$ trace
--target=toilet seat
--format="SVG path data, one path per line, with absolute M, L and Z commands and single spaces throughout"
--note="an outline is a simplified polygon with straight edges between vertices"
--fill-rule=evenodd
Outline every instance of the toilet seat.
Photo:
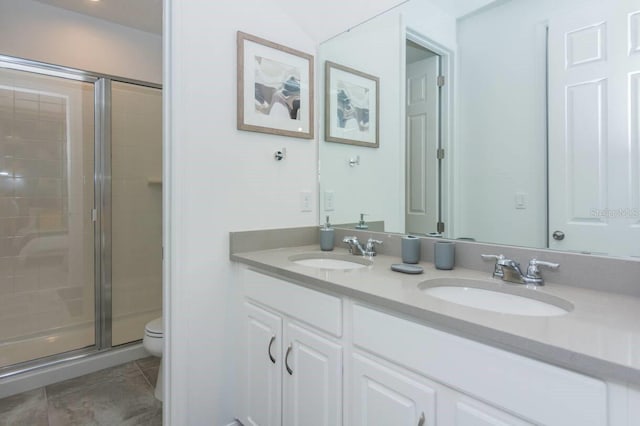
M 145 329 L 145 335 L 155 338 L 162 338 L 164 334 L 162 319 L 162 317 L 150 321 L 146 324 Z
M 162 358 L 164 342 L 164 333 L 162 317 L 159 317 L 147 323 L 144 330 L 143 344 L 144 348 L 152 355 L 160 358 L 160 363 L 154 395 L 158 400 L 162 401 L 163 397 L 163 373 Z

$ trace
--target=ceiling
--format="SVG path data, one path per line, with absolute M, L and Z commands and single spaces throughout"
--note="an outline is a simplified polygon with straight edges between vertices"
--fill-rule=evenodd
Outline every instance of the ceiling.
M 406 48 L 406 63 L 409 64 L 437 55 L 436 54 L 417 44 L 407 39 Z
M 162 0 L 103 0 L 99 1 L 81 0 L 35 0 L 42 3 L 101 19 L 117 23 L 125 26 L 160 35 L 162 32 Z
M 496 1 L 497 0 L 429 0 L 435 4 L 450 15 L 459 18 L 463 17 Z
M 117 23 L 125 26 L 160 35 L 162 34 L 162 0 L 102 0 L 98 1 L 84 0 L 35 0 L 42 3 L 101 19 Z M 460 18 L 497 0 L 429 0 L 453 17 Z M 303 22 L 307 19 L 317 22 L 320 13 L 330 11 L 332 17 L 330 21 L 339 21 L 339 17 L 346 14 L 334 14 L 332 7 L 326 8 L 327 4 L 314 2 L 306 5 L 300 18 Z M 351 5 L 357 9 L 370 9 L 374 14 L 400 2 L 397 0 L 377 0 L 377 8 L 370 5 L 368 0 L 353 0 L 340 7 L 347 7 Z M 297 9 L 288 7 L 298 4 L 298 0 L 277 0 L 290 12 Z M 336 33 L 335 28 L 327 29 L 326 34 L 314 34 L 321 40 Z M 352 22 L 340 22 L 338 25 L 340 30 L 356 24 Z

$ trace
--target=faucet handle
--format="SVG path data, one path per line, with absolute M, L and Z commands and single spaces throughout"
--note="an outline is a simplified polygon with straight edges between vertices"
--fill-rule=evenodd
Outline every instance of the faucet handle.
M 558 269 L 560 265 L 557 263 L 549 262 L 545 261 L 541 261 L 534 258 L 534 259 L 530 260 L 527 270 L 527 276 L 537 278 L 541 277 L 540 271 L 539 267 L 545 267 L 553 270 Z
M 497 255 L 491 254 L 492 255 L 485 254 L 481 254 L 482 259 L 485 260 L 501 260 L 505 258 L 505 256 L 501 254 Z
M 359 244 L 357 236 L 345 236 L 342 241 L 344 243 L 348 244 L 349 248 L 349 253 L 354 254 L 353 251 L 354 245 L 355 245 Z
M 501 265 L 500 266 L 499 262 L 504 260 L 505 256 L 501 254 L 497 255 L 495 255 L 481 254 L 482 259 L 486 261 L 489 260 L 493 260 L 497 261 L 495 263 L 493 275 L 494 278 L 501 278 L 504 276 L 504 272 Z
M 374 238 L 369 238 L 366 246 L 364 255 L 369 256 L 374 256 L 377 254 L 375 250 L 376 243 L 378 245 L 382 245 L 384 241 L 373 239 Z

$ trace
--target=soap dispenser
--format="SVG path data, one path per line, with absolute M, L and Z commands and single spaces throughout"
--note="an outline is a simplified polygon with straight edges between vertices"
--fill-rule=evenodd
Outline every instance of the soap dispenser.
M 334 247 L 335 232 L 331 225 L 329 221 L 329 216 L 326 216 L 326 221 L 324 225 L 320 230 L 320 247 L 322 251 L 332 251 Z
M 360 220 L 356 226 L 355 228 L 357 229 L 364 230 L 368 229 L 369 227 L 365 222 L 364 218 L 365 214 L 361 212 L 360 216 Z

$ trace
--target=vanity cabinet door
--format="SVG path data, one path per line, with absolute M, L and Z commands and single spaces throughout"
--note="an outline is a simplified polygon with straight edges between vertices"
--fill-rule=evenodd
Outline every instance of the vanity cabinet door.
M 533 424 L 513 416 L 505 412 L 453 391 L 452 392 L 453 396 L 452 403 L 452 411 L 447 413 L 447 415 L 452 415 L 453 419 L 442 418 L 444 424 L 448 424 L 458 426 L 533 426 Z M 572 424 L 571 420 L 567 418 L 567 425 Z
M 436 424 L 436 391 L 423 380 L 417 380 L 407 374 L 400 373 L 398 369 L 391 369 L 377 362 L 355 353 L 352 358 L 351 405 L 352 426 L 427 426 Z
M 240 420 L 246 426 L 281 426 L 282 376 L 282 325 L 283 321 L 281 317 L 250 303 L 244 303 L 245 315 L 244 333 L 245 338 L 244 359 L 241 380 L 242 395 Z
M 293 322 L 288 322 L 285 327 L 285 333 L 286 343 L 283 368 L 284 382 L 283 424 L 290 426 L 334 426 L 342 424 L 342 346 L 316 333 L 302 327 Z

